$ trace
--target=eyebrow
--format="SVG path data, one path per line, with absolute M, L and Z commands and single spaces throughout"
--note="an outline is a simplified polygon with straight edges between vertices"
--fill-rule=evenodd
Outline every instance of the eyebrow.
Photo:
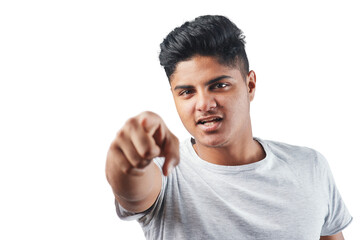
M 217 77 L 213 79 L 212 79 L 205 83 L 205 86 L 207 86 L 219 81 L 226 78 L 231 78 L 231 77 L 226 75 L 222 75 L 222 76 Z M 192 85 L 177 85 L 174 89 L 174 91 L 178 89 L 187 89 L 194 88 L 194 86 Z

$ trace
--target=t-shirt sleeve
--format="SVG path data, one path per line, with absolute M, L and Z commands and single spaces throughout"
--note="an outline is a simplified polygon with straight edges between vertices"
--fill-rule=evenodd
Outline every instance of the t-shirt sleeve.
M 116 211 L 119 218 L 126 221 L 137 220 L 144 227 L 150 223 L 154 216 L 158 214 L 161 208 L 161 206 L 163 202 L 165 190 L 167 183 L 167 179 L 162 173 L 162 185 L 160 193 L 157 198 L 155 202 L 150 208 L 145 211 L 140 213 L 136 213 L 128 211 L 121 206 L 118 202 L 119 201 L 115 200 Z M 162 172 L 162 166 L 164 162 L 164 158 L 155 158 L 154 161 L 160 169 Z
M 320 154 L 319 155 L 323 169 L 323 174 L 322 174 L 324 186 L 328 200 L 328 211 L 326 217 L 325 215 L 325 220 L 321 230 L 321 236 L 328 236 L 333 235 L 341 231 L 347 227 L 352 221 L 352 217 L 349 212 L 336 186 L 332 173 L 328 164 L 325 158 Z

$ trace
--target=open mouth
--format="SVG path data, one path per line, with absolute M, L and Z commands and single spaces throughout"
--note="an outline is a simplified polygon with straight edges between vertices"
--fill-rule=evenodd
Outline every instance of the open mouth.
M 207 126 L 211 126 L 217 122 L 221 121 L 223 119 L 219 117 L 215 117 L 213 118 L 212 118 L 201 120 L 198 121 L 197 124 L 201 124 Z

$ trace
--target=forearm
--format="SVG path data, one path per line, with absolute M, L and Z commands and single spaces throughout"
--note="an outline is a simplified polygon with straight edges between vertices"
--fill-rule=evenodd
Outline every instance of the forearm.
M 344 240 L 344 238 L 342 232 L 340 232 L 334 235 L 328 236 L 322 236 L 321 235 L 320 240 Z
M 118 172 L 117 173 L 110 171 L 112 170 L 107 171 L 107 175 L 108 181 L 112 188 L 116 199 L 123 207 L 129 211 L 135 212 L 139 212 L 143 211 L 147 209 L 153 204 L 157 197 L 160 191 L 161 185 L 161 173 L 158 167 L 153 161 L 151 164 L 144 169 L 142 173 L 134 174 L 129 174 Z

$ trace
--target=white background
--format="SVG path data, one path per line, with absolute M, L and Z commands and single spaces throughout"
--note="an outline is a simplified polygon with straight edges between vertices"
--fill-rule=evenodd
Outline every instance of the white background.
M 0 2 L 0 239 L 144 239 L 142 231 L 136 222 L 121 222 L 116 215 L 111 190 L 106 181 L 104 171 L 107 149 L 115 134 L 127 118 L 145 110 L 155 111 L 163 117 L 171 130 L 182 140 L 188 136 L 177 116 L 165 74 L 158 61 L 159 45 L 168 32 L 185 21 L 204 14 L 221 14 L 227 16 L 245 32 L 250 66 L 257 74 L 257 95 L 251 106 L 254 136 L 315 148 L 327 157 L 340 191 L 354 219 L 353 223 L 343 232 L 348 240 L 358 239 L 361 213 L 360 176 L 360 95 L 361 17 L 357 1 L 194 1 L 78 1 L 13 1 Z

